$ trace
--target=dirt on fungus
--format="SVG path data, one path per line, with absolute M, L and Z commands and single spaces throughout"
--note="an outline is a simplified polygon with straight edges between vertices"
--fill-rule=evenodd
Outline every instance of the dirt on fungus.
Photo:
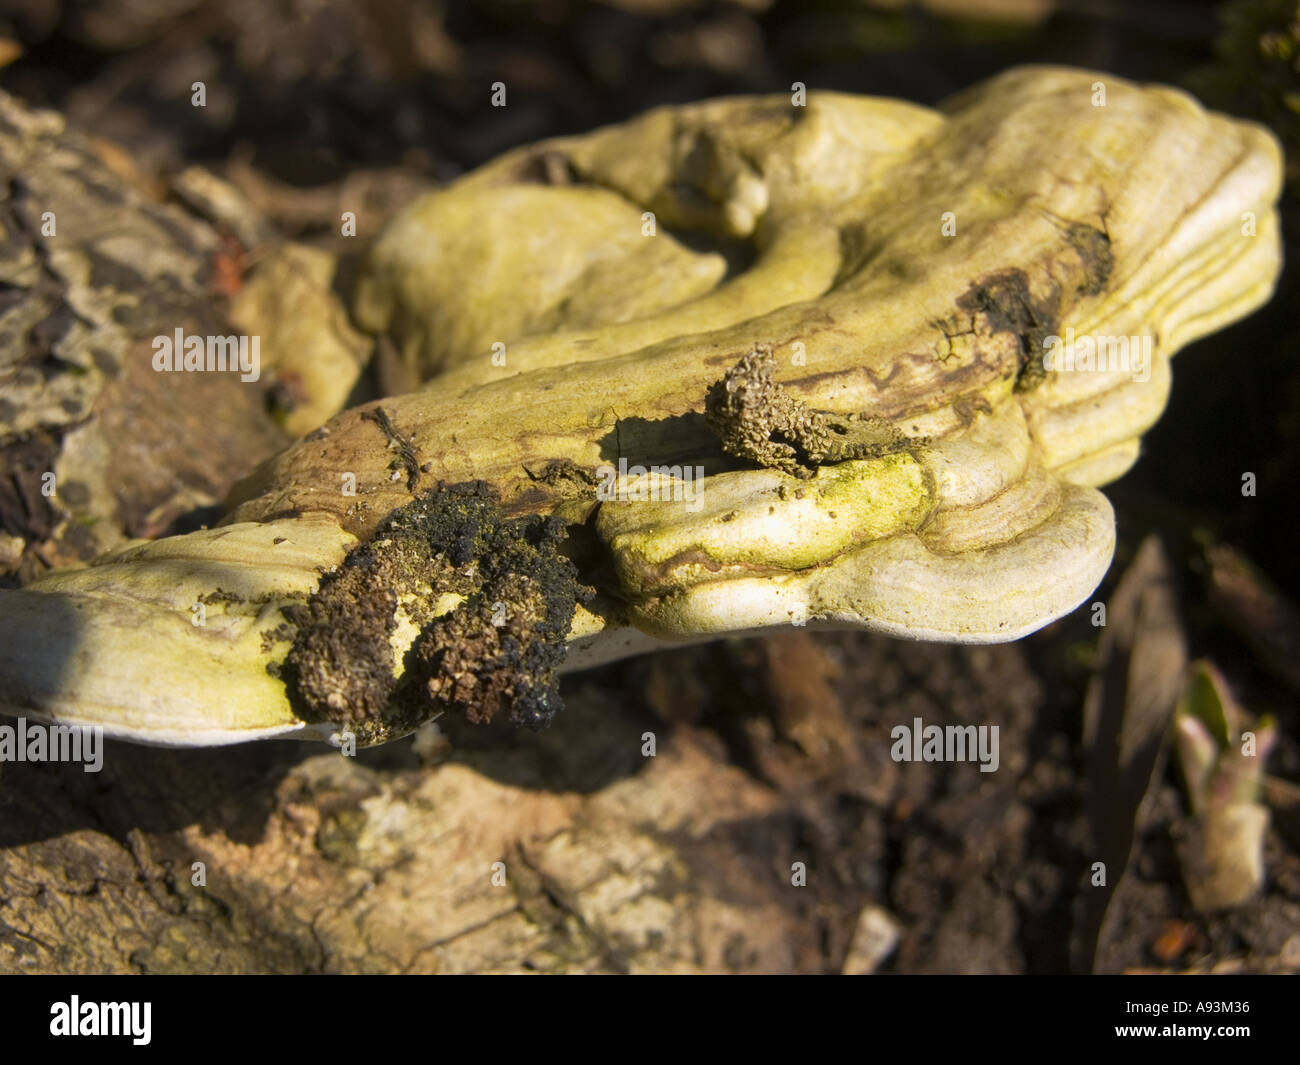
M 1011 269 L 978 279 L 957 301 L 958 309 L 972 319 L 981 318 L 983 331 L 1015 334 L 1020 344 L 1019 367 L 1015 385 L 1017 391 L 1032 391 L 1048 376 L 1042 357 L 1045 339 L 1059 332 L 1062 285 L 1053 280 L 1042 294 L 1034 293 L 1028 275 L 1021 269 Z M 1082 223 L 1072 223 L 1063 228 L 1066 242 L 1077 256 L 1079 262 L 1063 264 L 1068 276 L 1076 277 L 1075 292 L 1085 296 L 1095 296 L 1102 292 L 1109 281 L 1113 266 L 1113 256 L 1109 235 L 1102 229 Z
M 842 417 L 831 412 L 811 409 L 774 380 L 776 362 L 771 345 L 758 345 L 709 388 L 706 397 L 706 417 L 727 452 L 804 479 L 813 477 L 818 466 L 857 459 L 875 458 L 916 442 L 909 440 L 886 420 L 872 417 Z
M 1078 293 L 1087 296 L 1100 294 L 1109 281 L 1114 262 L 1109 234 L 1102 229 L 1082 223 L 1071 223 L 1066 230 L 1066 239 L 1079 255 L 1083 266 L 1083 278 L 1077 287 Z
M 573 566 L 558 550 L 565 535 L 563 520 L 553 517 L 502 518 L 496 491 L 482 481 L 441 486 L 391 513 L 371 539 L 354 549 L 339 568 L 326 575 L 308 603 L 283 609 L 298 634 L 280 670 L 299 714 L 307 720 L 333 723 L 355 735 L 360 746 L 379 744 L 408 733 L 442 712 L 456 711 L 476 722 L 488 722 L 504 710 L 515 723 L 541 729 L 562 707 L 556 676 L 577 602 L 588 596 Z M 400 662 L 393 642 L 400 626 L 419 630 Z M 446 612 L 447 596 L 454 596 L 454 608 Z

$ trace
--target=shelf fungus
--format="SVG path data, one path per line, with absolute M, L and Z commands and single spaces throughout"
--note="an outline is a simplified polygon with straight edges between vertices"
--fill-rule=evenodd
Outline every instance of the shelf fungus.
M 893 100 L 811 92 L 804 107 L 782 97 L 726 99 L 654 111 L 618 126 L 522 148 L 411 204 L 374 241 L 353 280 L 351 317 L 422 389 L 342 411 L 239 483 L 217 528 L 140 544 L 0 594 L 0 694 L 6 710 L 145 742 L 201 745 L 277 735 L 383 742 L 446 710 L 540 725 L 558 706 L 554 674 L 674 642 L 789 625 L 861 627 L 917 640 L 1012 641 L 1075 608 L 1093 592 L 1112 560 L 1114 516 L 1099 488 L 1128 469 L 1170 394 L 1170 357 L 1182 346 L 1246 315 L 1269 298 L 1281 263 L 1275 207 L 1282 167 L 1277 144 L 1260 126 L 1207 112 L 1185 93 L 1070 69 L 1010 70 L 932 110 Z

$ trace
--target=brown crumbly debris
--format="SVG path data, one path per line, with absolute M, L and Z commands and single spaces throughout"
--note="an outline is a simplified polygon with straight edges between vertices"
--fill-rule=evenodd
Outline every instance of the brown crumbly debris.
M 445 710 L 459 710 L 475 721 L 487 721 L 504 708 L 514 722 L 540 729 L 561 709 L 557 676 L 577 601 L 587 596 L 571 563 L 557 551 L 565 533 L 561 519 L 532 516 L 504 521 L 495 492 L 482 481 L 443 486 L 394 511 L 367 542 L 354 549 L 339 568 L 326 576 L 307 604 L 284 609 L 287 620 L 297 626 L 297 637 L 280 671 L 301 714 L 307 720 L 336 723 L 354 732 L 361 744 L 379 743 L 404 735 Z M 399 671 L 390 640 L 403 614 L 421 630 Z M 466 597 L 451 613 L 436 618 L 434 605 L 446 592 Z
M 515 722 L 537 727 L 549 721 L 560 707 L 548 661 L 547 604 L 544 590 L 534 578 L 519 574 L 511 574 L 461 609 L 432 624 L 421 636 L 414 649 L 419 676 L 424 677 L 427 694 L 435 704 L 463 712 L 472 723 L 490 722 L 500 711 L 507 710 Z
M 808 407 L 774 380 L 776 361 L 770 345 L 758 345 L 707 390 L 705 416 L 727 452 L 805 479 L 812 477 L 820 465 L 879 456 L 911 443 L 893 426 L 879 418 L 847 418 Z

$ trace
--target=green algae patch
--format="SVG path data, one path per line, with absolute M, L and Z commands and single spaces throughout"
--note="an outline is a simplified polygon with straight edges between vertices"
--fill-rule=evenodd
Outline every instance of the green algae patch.
M 934 488 L 922 464 L 908 451 L 875 458 L 820 467 L 808 479 L 796 479 L 775 470 L 722 473 L 703 479 L 693 501 L 656 500 L 602 503 L 596 529 L 611 550 L 623 591 L 635 600 L 726 576 L 791 572 L 826 563 L 858 543 L 917 529 L 931 512 Z
M 391 513 L 371 539 L 354 549 L 337 569 L 326 575 L 310 601 L 283 610 L 298 633 L 280 671 L 299 713 L 308 721 L 333 724 L 354 734 L 359 745 L 378 744 L 406 734 L 445 711 L 459 712 L 476 722 L 488 721 L 503 711 L 516 723 L 540 729 L 562 708 L 556 679 L 577 602 L 587 596 L 571 563 L 558 552 L 565 526 L 559 519 L 534 516 L 503 520 L 496 492 L 481 481 L 440 487 Z

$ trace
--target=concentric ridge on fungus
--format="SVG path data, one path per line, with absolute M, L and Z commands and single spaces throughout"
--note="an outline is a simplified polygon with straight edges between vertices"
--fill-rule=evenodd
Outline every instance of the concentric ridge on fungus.
M 284 615 L 299 631 L 280 671 L 300 713 L 306 720 L 333 723 L 354 733 L 362 745 L 380 743 L 410 732 L 442 711 L 459 711 L 476 723 L 489 721 L 504 709 L 515 723 L 541 729 L 562 707 L 556 676 L 577 602 L 586 596 L 572 564 L 557 552 L 565 530 L 561 519 L 532 516 L 504 521 L 493 489 L 481 481 L 439 487 L 389 515 L 372 538 L 350 552 L 341 566 L 327 574 L 307 604 L 284 607 Z

